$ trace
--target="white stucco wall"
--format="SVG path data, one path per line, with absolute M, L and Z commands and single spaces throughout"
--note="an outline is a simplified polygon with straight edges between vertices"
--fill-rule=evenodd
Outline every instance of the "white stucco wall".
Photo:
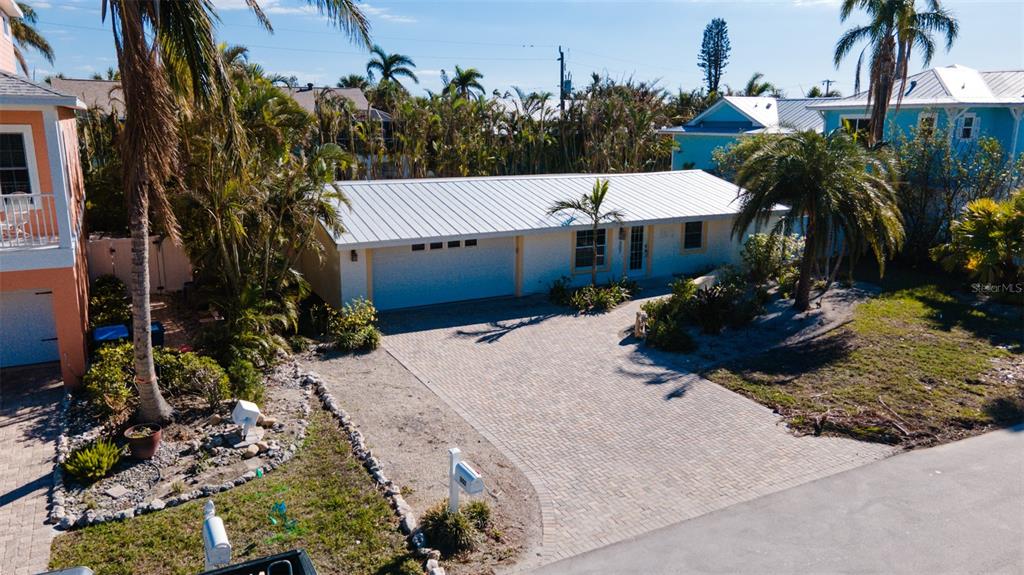
M 339 254 L 340 264 L 341 298 L 344 303 L 357 298 L 370 298 L 367 278 L 368 272 L 367 267 L 370 256 L 367 249 L 356 249 L 357 261 L 351 261 L 351 249 L 342 249 Z

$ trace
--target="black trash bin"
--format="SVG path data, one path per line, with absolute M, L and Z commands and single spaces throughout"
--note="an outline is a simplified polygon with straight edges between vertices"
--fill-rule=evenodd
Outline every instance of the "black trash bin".
M 261 575 L 316 575 L 316 571 L 308 555 L 304 549 L 297 549 L 275 555 L 246 562 L 210 571 L 204 572 L 198 575 Z

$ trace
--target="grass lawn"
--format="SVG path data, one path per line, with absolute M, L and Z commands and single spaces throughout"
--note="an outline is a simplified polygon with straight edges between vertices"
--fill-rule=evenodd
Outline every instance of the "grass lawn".
M 708 378 L 777 410 L 793 427 L 805 432 L 843 434 L 861 439 L 913 446 L 949 441 L 999 425 L 1013 424 L 1024 419 L 1024 398 L 1021 310 L 987 311 L 955 297 L 949 279 L 893 268 L 880 283 L 883 293 L 855 308 L 853 322 L 809 344 L 770 352 L 710 371 Z M 1016 366 L 1016 377 L 1001 376 L 994 368 Z
M 409 558 L 395 516 L 383 496 L 377 492 L 366 472 L 352 456 L 342 432 L 323 411 L 314 410 L 305 444 L 290 462 L 262 478 L 213 497 L 218 515 L 223 518 L 234 549 L 235 563 L 299 547 L 306 549 L 320 574 L 355 574 L 420 573 L 418 563 L 413 572 L 400 569 Z M 59 536 L 53 541 L 50 569 L 86 565 L 100 575 L 126 574 L 195 574 L 203 571 L 203 548 L 201 534 L 204 498 L 173 508 L 123 521 L 89 527 Z M 272 506 L 280 500 L 286 502 L 288 517 L 299 521 L 292 533 L 272 525 L 269 516 Z

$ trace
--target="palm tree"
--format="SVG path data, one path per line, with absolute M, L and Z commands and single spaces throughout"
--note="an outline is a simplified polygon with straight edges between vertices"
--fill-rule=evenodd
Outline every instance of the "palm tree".
M 837 90 L 833 89 L 829 89 L 827 92 L 823 90 L 818 86 L 814 86 L 807 92 L 806 97 L 809 98 L 826 98 L 841 97 L 841 93 Z
M 897 98 L 897 110 L 901 102 L 909 70 L 909 63 L 914 47 L 922 51 L 924 67 L 929 64 L 935 52 L 935 44 L 932 34 L 937 33 L 944 35 L 946 51 L 950 49 L 959 32 L 958 22 L 941 5 L 940 0 L 925 0 L 926 11 L 918 11 L 915 0 L 843 0 L 841 7 L 841 21 L 845 21 L 856 8 L 864 10 L 870 18 L 870 23 L 847 30 L 836 43 L 834 61 L 836 68 L 858 43 L 867 42 L 857 59 L 854 92 L 860 92 L 860 74 L 866 51 L 871 52 L 867 105 L 871 107 L 869 143 L 874 144 L 883 140 L 885 117 L 889 107 L 892 93 L 898 78 L 901 86 Z
M 755 96 L 776 95 L 781 93 L 771 82 L 763 81 L 764 74 L 759 72 L 755 72 L 748 81 L 743 91 L 743 96 Z
M 898 250 L 904 238 L 902 222 L 887 162 L 859 144 L 843 130 L 836 130 L 827 135 L 806 131 L 764 140 L 739 169 L 736 180 L 740 190 L 740 208 L 731 234 L 741 237 L 751 225 L 766 225 L 778 205 L 788 206 L 786 216 L 774 226 L 773 232 L 790 232 L 795 227 L 803 227 L 805 243 L 794 307 L 801 312 L 809 307 L 812 270 L 817 266 L 821 257 L 828 257 L 839 247 L 841 251 L 835 267 L 837 271 L 843 254 L 849 251 L 852 259 L 870 247 L 882 272 L 887 258 Z
M 478 91 L 481 95 L 486 91 L 480 82 L 484 75 L 475 68 L 471 68 L 463 69 L 457 65 L 455 67 L 455 73 L 446 86 L 446 92 L 460 97 L 467 98 L 471 96 L 473 92 Z
M 17 3 L 23 14 L 22 19 L 14 18 L 9 20 L 10 29 L 14 46 L 14 55 L 25 75 L 29 76 L 29 68 L 24 53 L 24 49 L 29 48 L 33 49 L 40 53 L 50 64 L 54 64 L 54 51 L 48 42 L 33 25 L 37 23 L 38 15 L 32 7 L 22 2 Z
M 407 56 L 398 53 L 388 54 L 378 45 L 373 45 L 371 52 L 372 56 L 366 67 L 367 77 L 371 81 L 375 78 L 375 74 L 380 75 L 379 84 L 394 84 L 404 89 L 398 78 L 402 77 L 407 78 L 418 84 L 418 79 L 413 70 L 416 66 L 413 60 Z
M 597 179 L 590 194 L 583 194 L 579 199 L 557 201 L 549 207 L 547 214 L 553 215 L 563 212 L 580 215 L 587 219 L 591 226 L 591 284 L 597 286 L 598 242 L 598 229 L 601 224 L 607 222 L 621 222 L 625 213 L 617 209 L 603 211 L 603 206 L 609 187 L 609 181 Z
M 341 77 L 337 83 L 337 88 L 354 88 L 362 90 L 365 90 L 370 87 L 369 81 L 365 76 L 357 74 L 349 74 L 349 75 Z
M 148 253 L 150 209 L 159 217 L 172 240 L 178 241 L 177 226 L 165 187 L 174 170 L 178 140 L 176 113 L 180 104 L 188 99 L 199 105 L 207 104 L 220 94 L 228 94 L 227 80 L 214 38 L 214 23 L 218 19 L 211 2 L 204 0 L 182 0 L 171 2 L 156 0 L 102 0 L 102 18 L 110 15 L 124 100 L 125 116 L 122 144 L 123 182 L 129 205 L 129 224 L 132 241 L 132 297 L 135 382 L 140 396 L 140 418 L 147 422 L 167 421 L 173 412 L 160 393 L 154 370 L 150 332 L 149 269 Z M 352 38 L 368 45 L 368 23 L 353 0 L 306 0 Z M 266 29 L 273 29 L 256 1 L 246 2 Z

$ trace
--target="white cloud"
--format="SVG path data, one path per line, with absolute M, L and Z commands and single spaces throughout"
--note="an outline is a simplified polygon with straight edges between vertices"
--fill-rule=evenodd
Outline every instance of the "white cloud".
M 364 3 L 359 6 L 364 14 L 372 19 L 375 18 L 386 21 L 397 23 L 415 23 L 417 20 L 413 17 L 392 13 L 390 8 L 375 6 L 368 3 Z
M 49 2 L 35 0 L 37 1 L 32 2 L 31 6 L 35 9 L 39 10 L 40 9 L 47 9 L 52 8 L 52 4 Z
M 437 69 L 419 69 L 415 69 L 415 74 L 419 77 L 423 77 L 440 76 L 442 71 L 443 70 Z

